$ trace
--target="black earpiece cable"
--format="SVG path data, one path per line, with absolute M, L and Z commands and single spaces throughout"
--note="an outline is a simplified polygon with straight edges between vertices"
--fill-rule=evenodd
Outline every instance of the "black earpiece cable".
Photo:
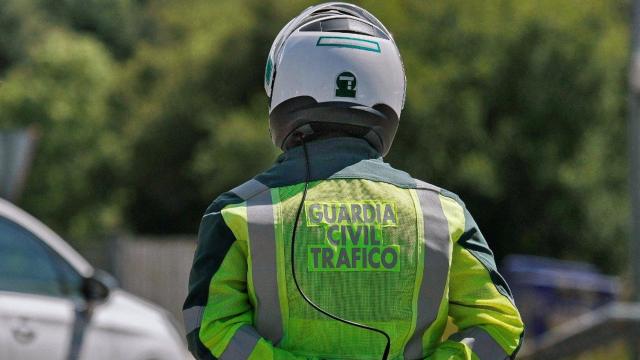
M 303 136 L 301 139 L 304 153 L 306 174 L 305 172 L 305 180 L 303 194 L 297 210 L 291 240 L 291 268 L 293 280 L 298 291 L 305 301 L 316 310 L 324 315 L 333 319 L 350 325 L 381 334 L 386 338 L 386 346 L 381 360 L 387 360 L 389 354 L 391 342 L 389 335 L 385 331 L 362 324 L 339 317 L 324 310 L 316 304 L 304 293 L 299 284 L 296 276 L 295 263 L 295 244 L 297 228 L 299 219 L 306 197 L 308 188 L 308 184 L 310 180 L 310 165 L 306 143 Z

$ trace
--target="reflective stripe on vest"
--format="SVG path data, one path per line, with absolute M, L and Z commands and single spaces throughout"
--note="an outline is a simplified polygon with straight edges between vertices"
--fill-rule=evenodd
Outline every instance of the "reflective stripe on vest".
M 504 350 L 486 331 L 479 327 L 473 327 L 452 335 L 449 339 L 452 340 L 461 342 L 467 345 L 477 355 L 480 360 L 501 360 L 508 359 L 509 355 Z
M 183 317 L 185 329 L 186 333 L 188 334 L 200 327 L 204 310 L 204 306 L 194 306 L 183 310 Z
M 252 179 L 236 187 L 230 191 L 245 201 L 250 198 L 268 189 L 268 187 L 255 179 Z
M 248 359 L 251 353 L 260 339 L 260 336 L 251 326 L 245 325 L 238 329 L 222 354 L 219 359 L 222 360 L 243 360 Z
M 423 216 L 424 242 L 424 259 L 423 276 L 418 295 L 417 318 L 415 330 L 405 348 L 404 355 L 406 359 L 423 359 L 423 353 L 422 338 L 425 332 L 437 317 L 439 308 L 442 301 L 449 272 L 452 247 L 449 234 L 448 223 L 443 211 L 439 196 L 440 189 L 430 184 L 418 181 L 418 186 L 416 190 Z
M 283 329 L 277 281 L 276 240 L 274 221 L 274 212 L 272 202 L 271 193 L 267 187 L 259 183 L 266 189 L 247 200 L 247 213 L 248 229 L 251 257 L 253 285 L 257 302 L 255 319 L 255 323 L 258 333 L 276 345 L 282 337 Z

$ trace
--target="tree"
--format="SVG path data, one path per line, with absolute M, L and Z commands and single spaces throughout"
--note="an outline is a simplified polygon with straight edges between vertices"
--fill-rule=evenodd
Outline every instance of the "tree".
M 57 0 L 53 2 L 8 0 L 0 5 L 0 70 L 5 84 L 0 88 L 0 126 L 40 123 L 42 143 L 23 205 L 63 232 L 81 238 L 123 227 L 143 233 L 195 233 L 202 212 L 214 197 L 269 166 L 278 151 L 269 144 L 267 102 L 262 87 L 263 71 L 269 47 L 280 28 L 312 1 L 261 0 L 107 1 Z M 597 0 L 581 5 L 573 1 L 453 0 L 385 2 L 371 0 L 358 2 L 381 19 L 393 33 L 403 56 L 407 77 L 407 101 L 396 140 L 387 160 L 419 177 L 460 194 L 499 256 L 519 252 L 592 261 L 611 273 L 624 267 L 627 209 L 625 135 L 628 2 Z
M 23 206 L 45 221 L 54 228 L 76 239 L 87 239 L 103 236 L 106 230 L 114 228 L 120 221 L 118 206 L 123 201 L 116 185 L 120 178 L 120 167 L 124 158 L 118 137 L 111 125 L 109 115 L 109 95 L 114 84 L 115 69 L 113 61 L 104 47 L 93 38 L 73 34 L 61 29 L 52 29 L 28 50 L 28 56 L 8 72 L 0 92 L 0 127 L 11 127 L 36 125 L 40 135 L 40 139 L 31 173 L 21 202 Z
M 398 26 L 396 34 L 407 65 L 408 83 L 407 103 L 396 144 L 390 155 L 390 160 L 410 169 L 413 173 L 457 192 L 463 197 L 500 258 L 511 251 L 592 261 L 609 271 L 620 270 L 625 262 L 611 260 L 624 258 L 627 203 L 624 137 L 627 47 L 626 4 L 601 1 L 578 7 L 571 1 L 514 2 L 498 0 L 479 3 L 459 2 L 410 2 L 398 18 L 407 26 Z M 407 141 L 419 133 L 424 141 Z

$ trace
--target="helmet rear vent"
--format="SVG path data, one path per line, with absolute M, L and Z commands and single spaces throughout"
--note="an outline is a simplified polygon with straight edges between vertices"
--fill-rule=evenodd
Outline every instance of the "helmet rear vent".
M 379 29 L 367 23 L 351 18 L 331 18 L 333 19 L 322 20 L 313 22 L 305 26 L 300 29 L 301 32 L 330 32 L 349 33 L 370 36 L 389 40 L 387 35 Z

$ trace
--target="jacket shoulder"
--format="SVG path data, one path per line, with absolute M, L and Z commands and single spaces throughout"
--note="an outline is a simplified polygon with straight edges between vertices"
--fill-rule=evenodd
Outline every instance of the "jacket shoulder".
M 462 200 L 456 193 L 424 181 L 419 179 L 414 179 L 416 186 L 415 188 L 419 190 L 428 190 L 436 192 L 443 196 L 451 199 L 458 203 L 462 208 L 466 208 L 465 204 Z
M 253 178 L 243 183 L 228 191 L 223 193 L 214 200 L 209 206 L 205 212 L 205 216 L 219 212 L 228 205 L 241 203 L 269 189 L 265 184 Z
M 269 187 L 260 181 L 255 178 L 253 178 L 241 184 L 230 190 L 228 193 L 230 193 L 245 201 L 269 189 Z

